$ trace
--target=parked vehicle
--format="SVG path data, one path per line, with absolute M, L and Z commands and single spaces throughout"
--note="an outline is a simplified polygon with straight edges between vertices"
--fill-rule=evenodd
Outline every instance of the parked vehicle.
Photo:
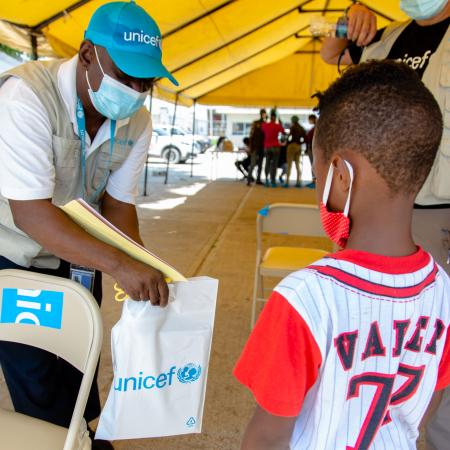
M 192 156 L 196 156 L 199 152 L 194 145 L 194 153 L 192 147 L 192 139 L 188 139 L 187 136 L 181 135 L 176 135 L 170 136 L 170 133 L 165 129 L 158 127 L 153 128 L 152 138 L 148 154 L 151 156 L 161 157 L 167 161 L 169 159 L 171 163 L 182 163 Z
M 191 141 L 193 134 L 178 126 L 164 125 L 155 125 L 159 128 L 165 130 L 169 134 L 172 132 L 174 136 L 184 136 Z M 198 153 L 204 153 L 211 144 L 210 139 L 206 136 L 195 134 L 194 137 L 194 145 L 198 151 Z

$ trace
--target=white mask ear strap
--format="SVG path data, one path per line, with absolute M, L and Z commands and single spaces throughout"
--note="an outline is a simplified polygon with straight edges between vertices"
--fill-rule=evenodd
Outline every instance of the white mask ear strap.
M 327 177 L 325 184 L 322 201 L 326 207 L 328 200 L 331 188 L 333 178 L 333 174 L 334 168 L 331 162 L 328 172 Z M 343 213 L 347 218 L 349 212 L 351 195 L 353 182 L 354 178 L 354 173 L 353 169 L 351 165 L 348 161 L 344 160 L 345 163 L 349 171 L 350 177 L 350 184 L 348 196 L 346 202 Z
M 96 46 L 94 44 L 94 49 L 97 61 L 103 75 L 104 77 L 105 75 L 105 74 L 99 59 Z
M 350 177 L 350 184 L 349 191 L 343 214 L 347 217 L 349 212 L 351 195 L 352 191 L 352 187 L 354 178 L 354 172 L 352 167 L 350 163 L 345 160 L 344 161 L 349 171 Z
M 333 177 L 333 172 L 334 168 L 332 163 L 331 162 L 328 172 L 325 184 L 322 201 L 325 206 L 327 205 Z
M 100 62 L 98 56 L 97 50 L 95 45 L 94 44 L 94 49 L 97 61 L 98 64 L 103 75 L 104 77 L 105 75 L 105 74 L 102 67 Z M 92 87 L 91 87 L 88 75 L 88 71 L 86 70 L 85 74 L 88 86 L 91 91 L 92 91 Z

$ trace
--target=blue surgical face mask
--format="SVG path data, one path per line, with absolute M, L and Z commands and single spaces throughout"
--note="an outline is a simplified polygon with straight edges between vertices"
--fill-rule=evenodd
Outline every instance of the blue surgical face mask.
M 400 8 L 410 17 L 415 20 L 425 20 L 433 17 L 443 10 L 448 0 L 401 0 L 400 4 Z
M 97 61 L 102 72 L 103 76 L 99 89 L 97 91 L 93 91 L 90 84 L 86 70 L 86 78 L 89 88 L 88 92 L 92 103 L 96 110 L 105 117 L 114 120 L 124 119 L 131 116 L 142 107 L 147 96 L 147 92 L 141 93 L 123 84 L 106 74 L 104 72 L 99 60 L 96 48 L 94 46 Z

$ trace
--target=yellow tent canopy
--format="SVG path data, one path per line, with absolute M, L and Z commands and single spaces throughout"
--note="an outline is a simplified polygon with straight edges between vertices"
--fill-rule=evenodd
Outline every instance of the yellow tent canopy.
M 195 100 L 209 104 L 248 105 L 273 104 L 291 106 L 307 106 L 311 104 L 309 97 L 314 90 L 327 86 L 337 75 L 337 70 L 322 63 L 318 54 L 320 44 L 311 40 L 308 28 L 312 16 L 322 14 L 336 18 L 352 3 L 347 0 L 193 0 L 137 0 L 139 4 L 153 16 L 161 28 L 165 63 L 181 84 L 176 89 L 166 80 L 160 80 L 155 93 L 159 97 L 189 105 Z M 0 29 L 0 43 L 41 55 L 55 55 L 61 57 L 70 57 L 76 53 L 90 18 L 94 11 L 108 0 L 22 0 L 15 2 L 1 2 L 0 15 L 3 25 Z M 399 8 L 399 1 L 385 0 L 365 0 L 364 3 L 377 13 L 379 26 L 383 26 L 391 21 L 405 19 Z M 26 46 L 27 35 L 30 42 Z

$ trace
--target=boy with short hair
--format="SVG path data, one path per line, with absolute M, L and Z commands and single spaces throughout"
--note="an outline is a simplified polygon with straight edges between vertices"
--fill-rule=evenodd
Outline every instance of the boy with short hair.
M 434 98 L 411 69 L 394 61 L 365 63 L 350 69 L 323 93 L 318 95 L 320 113 L 313 144 L 314 162 L 323 227 L 332 240 L 345 249 L 287 277 L 276 287 L 248 341 L 234 373 L 238 380 L 252 390 L 258 405 L 243 437 L 242 450 L 294 449 L 317 450 L 415 449 L 419 426 L 434 393 L 450 384 L 450 348 L 447 330 L 450 323 L 450 280 L 429 254 L 414 244 L 411 233 L 411 220 L 414 200 L 433 163 L 442 136 L 442 114 Z M 434 396 L 433 405 L 439 401 L 438 391 Z

